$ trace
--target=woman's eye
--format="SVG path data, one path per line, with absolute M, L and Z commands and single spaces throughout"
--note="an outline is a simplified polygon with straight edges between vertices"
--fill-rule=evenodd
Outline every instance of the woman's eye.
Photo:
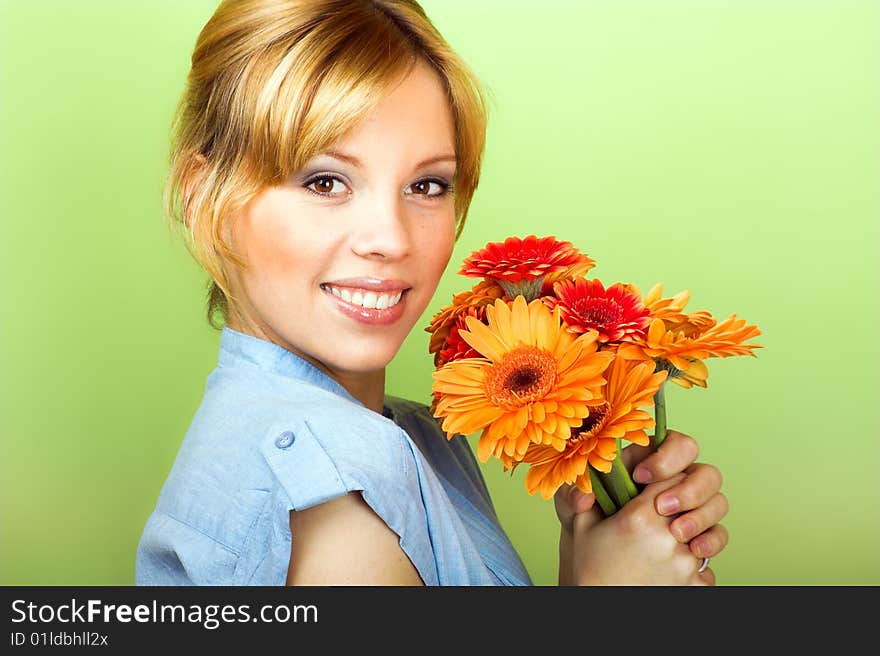
M 447 191 L 450 185 L 437 180 L 423 180 L 412 184 L 410 187 L 411 191 L 407 192 L 407 193 L 432 197 L 443 196 Z
M 347 187 L 342 181 L 335 177 L 326 175 L 314 178 L 305 185 L 307 189 L 320 195 L 336 195 L 347 192 Z

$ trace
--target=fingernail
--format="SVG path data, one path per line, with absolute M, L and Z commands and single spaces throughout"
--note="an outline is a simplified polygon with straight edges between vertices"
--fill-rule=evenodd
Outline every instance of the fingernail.
M 634 480 L 639 483 L 650 483 L 653 477 L 651 471 L 646 467 L 637 467 L 633 475 Z
M 657 499 L 657 507 L 659 514 L 666 515 L 674 513 L 680 508 L 680 501 L 675 497 L 670 495 L 668 496 L 662 496 Z

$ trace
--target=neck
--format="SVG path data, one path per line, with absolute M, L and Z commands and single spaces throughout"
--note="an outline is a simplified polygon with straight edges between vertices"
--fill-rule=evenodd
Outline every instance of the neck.
M 341 385 L 356 399 L 369 409 L 379 414 L 383 414 L 385 393 L 385 368 L 373 372 L 353 374 L 326 372 Z

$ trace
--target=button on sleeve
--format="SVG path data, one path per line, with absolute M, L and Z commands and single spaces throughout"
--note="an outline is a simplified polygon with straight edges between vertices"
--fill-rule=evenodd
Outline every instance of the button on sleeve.
M 293 444 L 295 440 L 295 436 L 292 432 L 288 431 L 284 431 L 278 435 L 278 436 L 275 440 L 275 446 L 280 449 L 287 449 Z
M 357 488 L 346 484 L 333 461 L 312 431 L 307 422 L 298 421 L 296 426 L 273 427 L 269 432 L 260 450 L 272 473 L 289 497 L 291 510 L 302 510 L 339 497 Z

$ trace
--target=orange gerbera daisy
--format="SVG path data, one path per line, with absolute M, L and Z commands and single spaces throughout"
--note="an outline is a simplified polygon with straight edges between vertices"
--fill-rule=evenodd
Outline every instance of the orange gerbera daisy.
M 461 314 L 466 313 L 469 308 L 479 308 L 491 304 L 496 299 L 504 297 L 504 290 L 491 280 L 478 282 L 472 289 L 454 295 L 452 303 L 435 314 L 425 331 L 431 333 L 429 345 L 429 353 L 434 353 L 435 366 L 442 365 L 440 351 L 448 346 L 446 342 L 452 328 Z
M 706 332 L 717 324 L 715 319 L 709 312 L 703 311 L 696 311 L 698 312 L 689 313 L 680 318 L 676 321 L 669 319 L 663 319 L 664 325 L 667 330 L 688 337 L 692 337 Z
M 706 388 L 708 371 L 703 360 L 709 357 L 726 357 L 744 355 L 755 355 L 753 349 L 762 347 L 757 344 L 746 344 L 745 341 L 761 334 L 756 325 L 748 325 L 744 319 L 737 319 L 735 314 L 718 325 L 713 319 L 706 321 L 704 315 L 709 313 L 694 313 L 683 318 L 673 330 L 668 329 L 664 320 L 659 318 L 653 320 L 643 341 L 622 345 L 618 352 L 627 359 L 654 360 L 658 368 L 667 370 L 672 381 L 686 388 L 696 385 Z
M 690 293 L 687 289 L 669 298 L 662 297 L 662 284 L 658 283 L 643 297 L 643 302 L 649 311 L 651 317 L 662 319 L 667 330 L 684 333 L 690 336 L 694 334 L 703 332 L 715 325 L 716 321 L 709 312 L 701 311 L 690 313 L 685 313 L 684 308 L 690 300 Z M 627 285 L 633 293 L 638 294 L 638 289 L 632 285 Z
M 623 344 L 619 351 L 623 358 L 655 361 L 657 368 L 667 370 L 670 380 L 683 387 L 690 388 L 694 386 L 707 387 L 708 370 L 703 360 L 708 357 L 727 357 L 737 355 L 754 355 L 753 349 L 762 347 L 756 344 L 742 344 L 747 340 L 761 334 L 758 328 L 732 316 L 720 325 L 709 312 L 701 311 L 686 313 L 684 309 L 690 298 L 690 292 L 685 290 L 669 298 L 662 297 L 662 285 L 658 283 L 644 296 L 643 300 L 653 319 L 643 339 L 634 339 L 635 345 Z M 639 290 L 633 285 L 627 285 L 634 294 Z
M 685 369 L 681 369 L 672 366 L 667 362 L 661 364 L 661 368 L 667 371 L 669 375 L 669 379 L 684 388 L 690 389 L 695 385 L 703 388 L 707 388 L 708 368 L 703 360 L 688 357 L 684 359 L 689 363 Z
M 573 484 L 586 493 L 593 491 L 587 466 L 606 473 L 611 472 L 612 462 L 617 455 L 617 438 L 643 445 L 650 444 L 646 430 L 654 426 L 654 420 L 648 412 L 638 408 L 653 406 L 653 397 L 666 378 L 666 372 L 656 372 L 650 363 L 629 361 L 623 358 L 615 358 L 609 369 L 604 403 L 590 414 L 579 427 L 574 428 L 562 451 L 543 445 L 530 445 L 521 462 L 530 464 L 525 481 L 526 488 L 530 495 L 540 491 L 543 498 L 550 499 L 562 484 Z M 519 464 L 511 459 L 502 457 L 506 469 L 511 469 Z
M 442 395 L 435 405 L 435 416 L 442 419 L 442 427 L 450 439 L 454 434 L 469 434 L 482 430 L 478 446 L 478 456 L 483 463 L 492 455 L 521 459 L 530 443 L 547 445 L 562 450 L 573 426 L 579 426 L 590 413 L 590 406 L 602 405 L 603 372 L 613 358 L 613 354 L 597 352 L 597 333 L 593 331 L 577 336 L 565 330 L 558 310 L 549 311 L 539 299 L 528 304 L 523 296 L 518 296 L 510 303 L 500 299 L 486 307 L 487 325 L 472 317 L 466 317 L 467 330 L 460 330 L 458 334 L 484 357 L 451 361 L 434 372 L 433 391 Z
M 558 305 L 562 311 L 562 315 L 570 332 L 579 333 L 594 329 L 599 332 L 598 340 L 603 343 L 628 340 L 634 337 L 643 337 L 650 322 L 649 310 L 645 307 L 639 295 L 631 292 L 623 285 L 619 283 L 611 285 L 606 289 L 599 279 L 590 280 L 578 279 L 560 281 L 553 286 L 555 296 L 543 298 L 546 305 L 552 308 Z
M 662 283 L 657 283 L 643 298 L 644 303 L 651 313 L 652 317 L 666 319 L 673 321 L 677 321 L 683 314 L 684 308 L 690 299 L 690 292 L 686 290 L 680 292 L 672 297 L 666 298 L 662 297 Z M 637 289 L 634 285 L 630 285 L 634 292 L 638 293 Z
M 761 346 L 754 344 L 744 344 L 745 341 L 761 334 L 757 326 L 747 324 L 744 319 L 737 319 L 735 314 L 721 323 L 714 325 L 703 331 L 699 331 L 694 324 L 685 322 L 689 330 L 683 331 L 667 330 L 663 319 L 654 319 L 649 328 L 642 349 L 646 354 L 656 360 L 665 360 L 680 370 L 688 369 L 693 359 L 702 360 L 709 357 L 725 357 L 743 355 L 754 355 L 753 349 Z

